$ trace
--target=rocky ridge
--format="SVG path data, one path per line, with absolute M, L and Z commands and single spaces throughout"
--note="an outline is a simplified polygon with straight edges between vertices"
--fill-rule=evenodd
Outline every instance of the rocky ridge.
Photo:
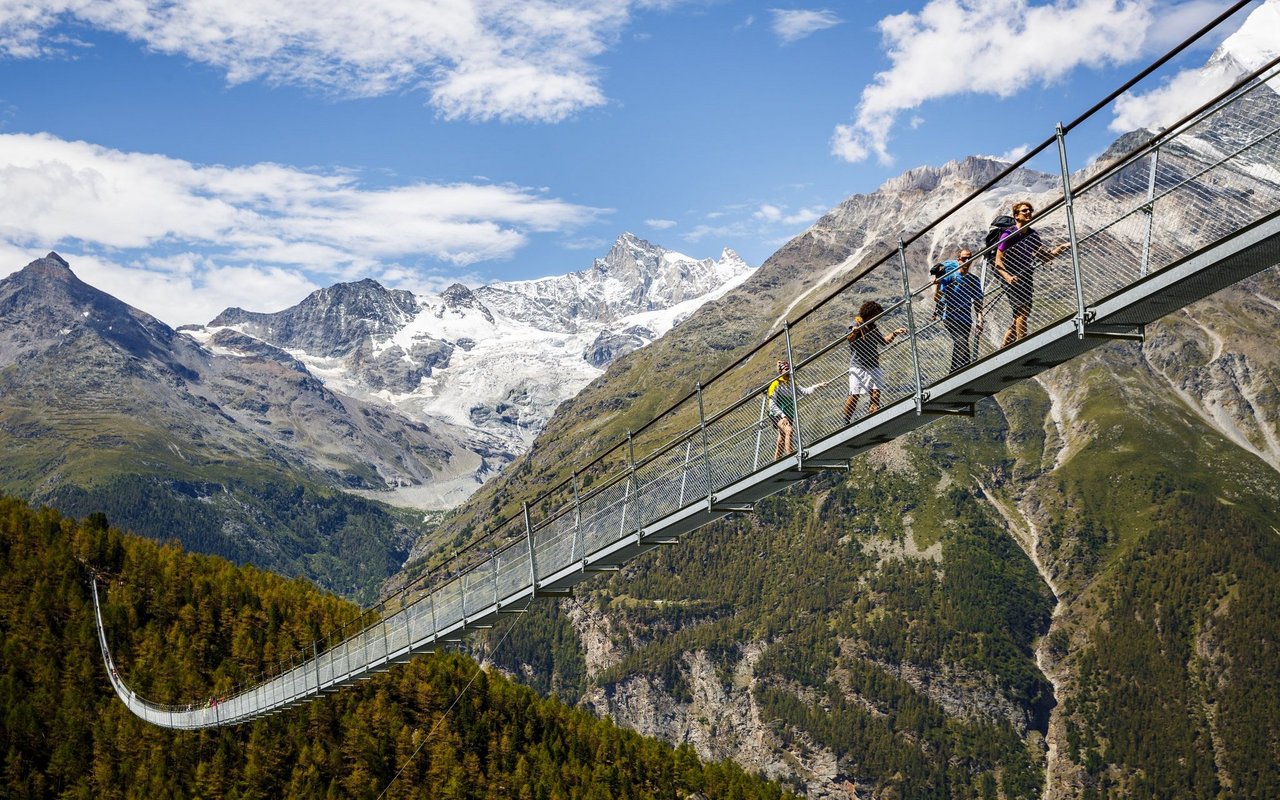
M 489 454 L 475 472 L 451 480 L 389 486 L 382 498 L 405 506 L 445 508 L 462 501 L 512 457 L 524 451 L 560 403 L 607 368 L 612 361 L 659 338 L 703 304 L 743 281 L 752 269 L 729 249 L 718 258 L 696 260 L 625 233 L 587 270 L 549 278 L 493 284 L 473 290 L 456 283 L 434 297 L 389 290 L 371 280 L 320 289 L 289 310 L 267 314 L 229 308 L 206 326 L 187 326 L 183 332 L 206 343 L 220 330 L 234 330 L 288 352 L 336 393 L 391 406 L 412 419 L 466 431 Z

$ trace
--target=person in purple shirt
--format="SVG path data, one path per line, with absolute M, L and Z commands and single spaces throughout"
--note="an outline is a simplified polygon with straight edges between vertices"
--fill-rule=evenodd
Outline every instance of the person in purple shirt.
M 1012 311 L 1011 323 L 1002 340 L 1002 348 L 1026 337 L 1027 323 L 1031 312 L 1034 289 L 1034 272 L 1039 262 L 1051 260 L 1070 247 L 1065 243 L 1051 249 L 1045 247 L 1039 234 L 1029 224 L 1035 211 L 1029 202 L 1021 201 L 1013 204 L 1013 215 L 1016 225 L 1003 233 L 997 246 L 994 265 L 996 270 L 1006 287 L 1006 292 Z

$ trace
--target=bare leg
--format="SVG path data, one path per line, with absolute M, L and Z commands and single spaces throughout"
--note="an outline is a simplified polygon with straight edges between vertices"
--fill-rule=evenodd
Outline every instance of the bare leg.
M 1013 325 L 1015 332 L 1015 340 L 1020 340 L 1026 337 L 1027 333 L 1027 327 L 1029 312 L 1024 310 L 1013 318 Z
M 858 395 L 848 395 L 844 405 L 843 414 L 846 425 L 851 421 L 853 415 L 860 396 Z
M 867 412 L 868 414 L 872 414 L 879 410 L 880 406 L 880 390 L 877 388 L 872 388 L 869 393 L 869 404 Z
M 792 427 L 789 420 L 784 418 L 779 420 L 777 424 L 778 430 L 778 434 L 776 442 L 774 459 L 775 461 L 790 453 L 793 449 L 792 436 Z

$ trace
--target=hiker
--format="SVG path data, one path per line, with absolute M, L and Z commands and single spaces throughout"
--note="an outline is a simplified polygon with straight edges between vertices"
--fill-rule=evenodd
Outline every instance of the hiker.
M 781 360 L 777 362 L 778 377 L 771 382 L 766 391 L 769 404 L 768 411 L 771 421 L 778 433 L 775 448 L 774 461 L 794 451 L 794 429 L 795 410 L 792 391 L 792 378 L 789 361 Z M 799 386 L 794 387 L 798 394 L 810 395 L 818 389 L 829 385 L 831 381 L 805 387 Z
M 862 393 L 869 393 L 869 405 L 866 414 L 872 414 L 879 410 L 884 379 L 879 360 L 880 349 L 893 341 L 898 335 L 907 334 L 907 328 L 899 328 L 886 335 L 882 334 L 876 326 L 876 319 L 883 314 L 883 308 L 876 301 L 866 301 L 859 309 L 853 325 L 849 326 L 846 340 L 850 346 L 849 391 L 844 407 L 843 416 L 846 424 L 851 422 L 858 401 Z
M 945 296 L 940 292 L 939 288 L 943 279 L 957 271 L 959 267 L 958 261 L 950 259 L 933 265 L 929 271 L 931 282 L 934 287 L 934 310 L 931 318 L 936 321 L 942 318 L 944 311 Z
M 951 357 L 950 372 L 954 372 L 968 365 L 971 361 L 970 340 L 975 331 L 980 337 L 984 322 L 982 309 L 983 293 L 979 278 L 969 272 L 972 255 L 968 248 L 962 248 L 957 255 L 957 270 L 943 274 L 937 281 L 935 301 L 942 309 L 942 319 L 953 344 Z
M 1070 247 L 1065 242 L 1051 249 L 1045 247 L 1038 232 L 1029 225 L 1035 211 L 1029 202 L 1019 201 L 1012 207 L 1015 226 L 1004 230 L 995 251 L 994 267 L 1006 286 L 1006 291 L 1012 312 L 1011 323 L 1002 340 L 1002 348 L 1026 337 L 1027 323 L 1031 312 L 1034 286 L 1034 272 L 1038 262 L 1049 261 Z
M 775 461 L 794 450 L 794 428 L 793 424 L 794 410 L 789 361 L 782 360 L 777 362 L 778 377 L 769 384 L 766 392 L 769 402 L 769 415 L 777 434 L 774 457 Z

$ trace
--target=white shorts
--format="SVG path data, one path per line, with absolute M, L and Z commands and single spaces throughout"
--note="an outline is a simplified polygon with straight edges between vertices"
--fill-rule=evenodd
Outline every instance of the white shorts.
M 874 368 L 870 369 L 857 365 L 851 365 L 849 369 L 849 395 L 859 395 L 867 393 L 872 390 L 879 390 L 883 388 L 884 380 L 884 374 L 882 368 Z

